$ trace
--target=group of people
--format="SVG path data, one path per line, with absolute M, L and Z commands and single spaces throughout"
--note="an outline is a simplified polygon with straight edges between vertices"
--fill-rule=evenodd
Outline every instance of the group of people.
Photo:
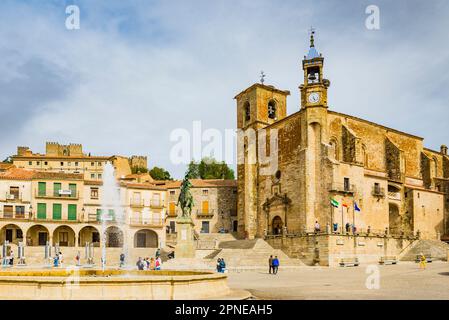
M 276 275 L 278 271 L 280 263 L 280 262 L 277 256 L 273 257 L 274 256 L 270 255 L 269 262 L 269 274 L 272 274 Z
M 138 270 L 161 270 L 162 261 L 159 255 L 157 258 L 152 258 L 154 257 L 149 258 L 147 257 L 143 259 L 144 258 L 140 257 L 139 258 L 136 264 Z
M 226 269 L 226 264 L 224 259 L 222 258 L 218 258 L 217 262 L 216 267 L 218 273 L 225 273 Z
M 356 233 L 357 231 L 357 229 L 355 225 L 348 222 L 345 225 L 345 229 L 346 233 L 351 233 L 349 232 Z M 321 231 L 321 227 L 318 221 L 316 221 L 314 227 L 314 232 L 316 233 L 320 233 Z M 338 231 L 338 223 L 336 222 L 332 224 L 332 231 L 333 233 L 337 233 Z M 326 227 L 326 231 L 329 232 L 330 230 L 330 228 L 329 223 Z

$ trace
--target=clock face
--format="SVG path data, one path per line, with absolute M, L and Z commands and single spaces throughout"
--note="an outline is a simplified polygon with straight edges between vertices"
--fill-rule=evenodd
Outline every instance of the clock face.
M 311 93 L 310 93 L 308 97 L 308 101 L 311 103 L 316 103 L 320 100 L 320 96 L 319 93 L 315 92 Z

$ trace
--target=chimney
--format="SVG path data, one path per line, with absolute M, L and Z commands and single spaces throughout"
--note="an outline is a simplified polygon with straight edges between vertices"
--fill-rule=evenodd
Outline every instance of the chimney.
M 440 150 L 442 155 L 447 155 L 448 153 L 448 147 L 445 145 L 441 145 Z

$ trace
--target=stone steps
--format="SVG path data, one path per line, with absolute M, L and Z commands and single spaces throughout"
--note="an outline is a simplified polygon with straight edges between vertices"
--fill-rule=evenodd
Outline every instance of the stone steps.
M 449 244 L 438 240 L 419 240 L 400 257 L 400 261 L 415 261 L 417 255 L 423 254 L 429 257 L 429 253 L 433 259 L 447 261 L 448 254 L 449 248 Z

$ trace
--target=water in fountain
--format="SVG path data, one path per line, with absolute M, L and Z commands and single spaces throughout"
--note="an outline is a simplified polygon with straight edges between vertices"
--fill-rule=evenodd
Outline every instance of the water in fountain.
M 119 186 L 115 177 L 113 165 L 109 162 L 107 162 L 103 171 L 103 189 L 102 206 L 103 208 L 101 216 L 102 230 L 102 268 L 104 272 L 106 261 L 106 232 L 107 222 L 115 218 L 117 225 L 124 227 L 126 222 L 125 219 L 125 212 L 121 204 Z M 123 241 L 118 245 L 123 244 L 123 252 L 125 256 L 125 266 L 127 265 L 128 257 L 128 252 L 126 244 L 126 228 L 121 228 L 123 237 Z M 119 258 L 117 257 L 117 262 Z

